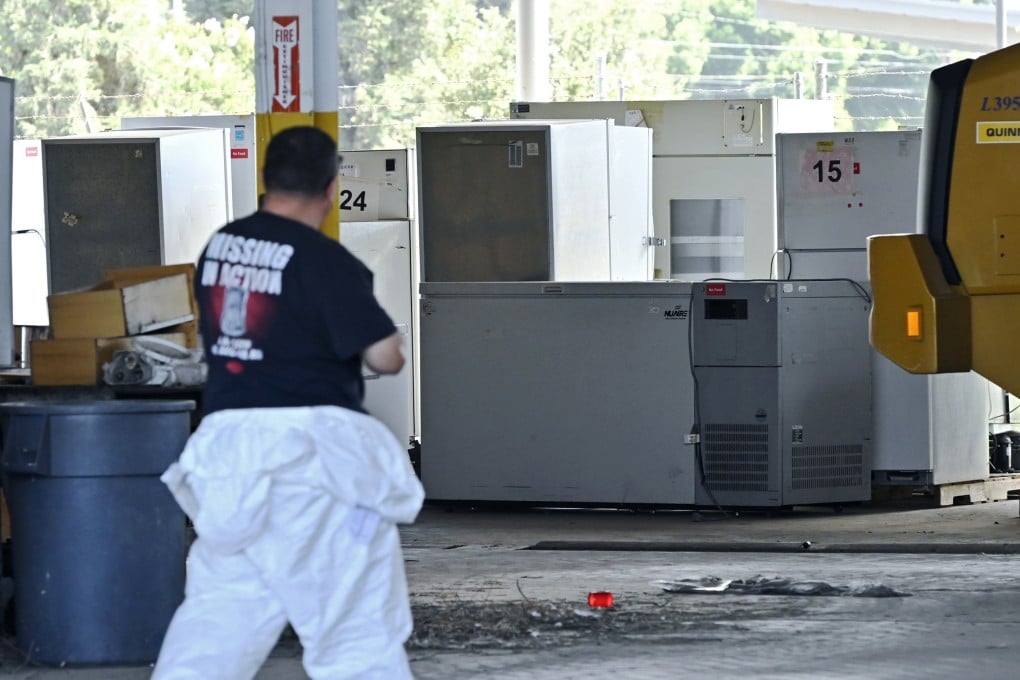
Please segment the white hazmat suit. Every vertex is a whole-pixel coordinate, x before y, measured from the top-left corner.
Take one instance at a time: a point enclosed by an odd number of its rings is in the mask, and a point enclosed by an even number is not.
[[[152,678],[157,679],[248,680],[256,674],[289,620],[302,642],[304,670],[313,678],[375,678],[393,680],[412,677],[403,647],[412,627],[405,575],[396,524],[413,522],[425,497],[404,449],[380,422],[365,414],[333,406],[223,410],[205,417],[175,464],[161,477],[194,524],[197,535],[189,554],[186,597],[171,621]]]

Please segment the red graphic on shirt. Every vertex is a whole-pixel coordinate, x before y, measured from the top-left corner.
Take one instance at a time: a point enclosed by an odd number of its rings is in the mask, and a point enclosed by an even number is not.
[[[252,339],[257,339],[265,337],[275,317],[276,308],[274,296],[255,293],[250,293],[247,297],[245,307],[245,336]],[[226,289],[220,286],[216,286],[209,289],[210,318],[218,319],[222,317]]]

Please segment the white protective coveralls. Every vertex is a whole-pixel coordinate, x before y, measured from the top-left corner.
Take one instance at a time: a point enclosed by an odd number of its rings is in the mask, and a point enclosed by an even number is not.
[[[425,496],[405,451],[385,426],[370,416],[334,406],[313,407],[224,410],[205,417],[177,461],[161,477],[193,523],[198,536],[189,553],[186,596],[170,624],[152,677],[156,679],[247,680],[255,676],[289,620],[304,647],[304,669],[313,678],[377,678],[389,680],[412,677],[403,646],[413,627],[397,525],[414,521]]]

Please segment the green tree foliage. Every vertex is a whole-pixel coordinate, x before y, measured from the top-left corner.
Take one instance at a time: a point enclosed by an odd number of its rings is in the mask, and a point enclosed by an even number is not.
[[[201,23],[209,19],[216,19],[220,20],[229,19],[235,16],[241,17],[253,15],[254,0],[183,0],[184,7],[188,17],[194,22]]]
[[[486,117],[506,117],[515,77],[513,57],[516,45],[510,17],[497,6],[478,7],[474,0],[381,0],[377,2],[349,0],[341,5],[341,45],[348,44],[364,28],[385,35],[385,40],[401,42],[391,51],[374,49],[374,45],[366,44],[364,55],[356,48],[351,50],[349,71],[340,65],[341,90],[344,94],[340,114],[342,130],[341,145],[345,148],[380,148],[414,145],[414,126]],[[343,23],[344,5],[361,6],[345,15],[355,23]],[[405,17],[398,26],[390,23],[393,17]]]
[[[671,81],[666,68],[671,49],[662,40],[666,26],[664,16],[639,3],[592,3],[585,0],[561,0],[551,4],[550,23],[550,69],[551,95],[554,100],[593,99],[600,95],[608,99],[616,99],[622,89],[629,98],[652,97]],[[604,59],[605,65],[601,84],[597,79],[599,75],[598,63]]]
[[[0,65],[5,76],[16,78],[16,118],[20,118],[19,133],[30,135],[68,130],[83,130],[89,109],[87,100],[95,97],[101,83],[109,77],[110,65],[109,60],[100,60],[98,55],[116,53],[116,36],[103,35],[102,27],[107,24],[115,3],[110,0],[67,0],[63,2],[44,2],[40,0],[23,0],[4,3],[4,21],[0,23]]]
[[[836,101],[841,129],[865,129],[921,124],[928,73],[953,55],[841,33],[757,19],[754,0],[650,0],[644,3],[593,2],[589,0],[550,1],[550,66],[552,100],[604,98],[651,99],[779,97],[815,96],[820,86]],[[173,17],[171,0],[6,0],[0,34],[0,69],[17,80],[17,123],[20,136],[56,135],[118,126],[120,116],[251,112],[254,106],[254,37],[249,18],[255,4],[250,0],[183,0],[184,15]],[[416,125],[507,117],[509,104],[516,96],[516,0],[339,0],[338,24],[341,143],[346,149],[413,145]]]
[[[148,39],[131,41],[121,52],[122,62],[132,65],[135,76],[134,87],[126,88],[131,95],[115,109],[118,116],[135,115],[193,115],[213,113],[251,113],[254,109],[254,31],[247,16],[208,20],[200,23],[153,17],[152,33]]]
[[[698,77],[688,91],[691,96],[762,96],[795,97],[797,92],[796,79],[800,73],[802,96],[826,96],[835,100],[838,122],[843,129],[872,129],[907,124],[919,124],[923,109],[923,98],[929,72],[945,60],[944,54],[906,44],[895,44],[829,30],[823,31],[788,23],[767,22],[756,18],[754,3],[746,0],[686,0],[673,3],[672,17],[702,24],[700,33],[711,51]],[[682,55],[691,47],[690,43],[676,42],[677,55]]]
[[[202,22],[176,21],[170,15],[169,3],[152,0],[62,0],[55,2],[36,0],[10,0],[4,3],[4,22],[0,23],[0,65],[5,75],[16,79],[16,111],[17,135],[25,137],[51,136],[119,127],[119,118],[126,115],[166,115],[226,111],[251,112],[254,99],[253,73],[254,65],[253,33],[244,18]]]
[[[757,19],[754,0],[666,0],[637,4],[558,0],[550,4],[550,63],[551,99],[560,100],[603,98],[652,99],[824,96],[834,99],[840,129],[878,129],[921,124],[928,73],[948,60],[946,53],[832,31]],[[416,10],[414,21],[402,26],[398,37],[414,50],[411,56],[381,37],[366,37],[365,48],[382,45],[381,54],[397,55],[388,66],[358,54],[359,69],[340,67],[345,103],[341,115],[344,144],[365,148],[414,145],[413,128],[417,124],[507,116],[506,102],[515,98],[515,6],[476,0],[383,0],[366,6],[390,17]],[[362,25],[341,22],[341,34],[365,35]],[[386,26],[377,19],[367,25],[377,31]],[[601,83],[597,78],[599,60],[603,60]],[[345,0],[346,4],[360,4],[366,0]]]

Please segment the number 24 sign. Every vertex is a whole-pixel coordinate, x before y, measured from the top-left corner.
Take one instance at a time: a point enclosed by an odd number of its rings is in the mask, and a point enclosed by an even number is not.
[[[340,176],[340,191],[338,207],[341,212],[341,221],[374,221],[378,218],[380,195],[380,187],[378,182],[368,181],[346,176]]]
[[[800,181],[800,189],[803,193],[828,195],[853,193],[854,187],[853,177],[858,171],[854,159],[854,149],[850,147],[838,147],[831,150],[810,149],[804,152],[799,175]]]

